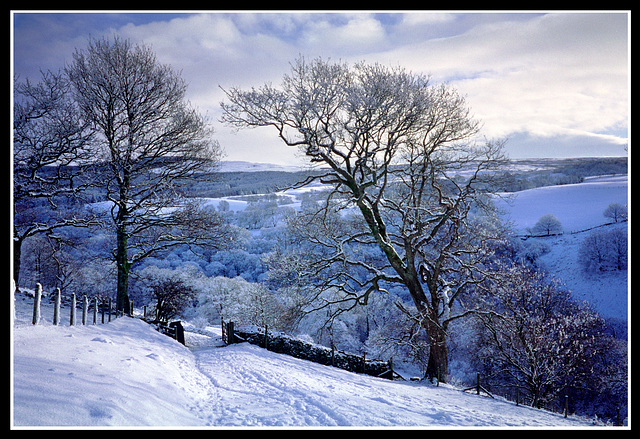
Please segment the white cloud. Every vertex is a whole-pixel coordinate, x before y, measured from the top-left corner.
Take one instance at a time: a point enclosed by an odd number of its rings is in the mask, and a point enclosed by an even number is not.
[[[65,21],[60,21],[61,15],[46,14],[18,33],[21,41],[16,41],[16,54],[22,57],[20,64],[33,70],[34,66],[46,69],[70,59],[74,47],[84,48],[90,31],[93,38],[115,32],[134,41],[150,44],[160,60],[181,71],[189,86],[188,91],[191,101],[216,120],[219,111],[218,103],[224,97],[218,85],[248,87],[270,82],[278,83],[297,55],[399,65],[415,72],[431,74],[434,81],[448,81],[466,95],[473,112],[484,124],[484,134],[490,137],[550,139],[554,136],[588,138],[590,142],[623,143],[629,123],[628,14],[575,13],[541,14],[458,14],[410,12],[405,14],[327,13],[227,13],[193,14],[142,24],[126,24],[126,13],[115,16],[108,14],[90,16],[93,30],[81,27],[88,21],[65,14]],[[234,135],[215,121],[222,145],[227,147],[229,159],[240,159],[235,155],[251,150],[249,144],[277,144],[277,139],[267,139],[269,133],[254,131]],[[283,147],[256,148],[256,161],[288,161],[294,154],[283,154]]]
[[[402,14],[402,19],[399,25],[403,27],[425,26],[426,25],[430,26],[435,24],[448,23],[455,20],[456,15],[452,13],[432,12],[415,11]]]
[[[121,28],[122,32],[151,43],[162,57],[182,69],[190,83],[194,103],[209,109],[215,117],[222,95],[218,87],[259,85],[269,81],[276,83],[289,68],[288,63],[300,54],[311,57],[319,55],[335,59],[376,61],[403,66],[413,71],[432,74],[434,81],[448,80],[466,96],[473,112],[484,124],[483,134],[489,137],[507,137],[515,133],[526,133],[535,138],[562,136],[588,137],[609,144],[626,142],[625,138],[602,133],[626,127],[628,115],[627,19],[625,14],[551,14],[506,20],[484,15],[466,19],[467,31],[452,36],[420,40],[410,39],[409,31],[416,33],[442,24],[453,25],[456,15],[411,13],[403,15],[396,25],[386,27],[371,14],[208,14],[176,19],[169,22]],[[244,149],[236,144],[248,136],[228,136],[231,149]],[[393,40],[409,42],[383,52]],[[226,128],[219,127],[220,134],[226,133]]]
[[[489,136],[504,136],[518,132],[528,132],[535,136],[573,135],[577,133],[593,135],[628,124],[627,49],[626,14],[550,14],[525,21],[503,21],[477,26],[462,34],[446,38],[434,39],[409,45],[381,54],[378,58],[385,62],[403,65],[414,71],[429,72],[436,81],[447,80],[466,95],[475,115],[483,121],[485,134]],[[611,141],[611,136],[600,137]],[[619,144],[626,139],[616,139]]]

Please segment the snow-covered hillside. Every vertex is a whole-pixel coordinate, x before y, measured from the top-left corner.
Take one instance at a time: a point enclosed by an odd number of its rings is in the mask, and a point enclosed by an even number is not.
[[[573,428],[593,426],[589,420],[561,415],[472,394],[447,386],[436,387],[421,383],[392,381],[352,373],[275,353],[244,343],[221,348],[218,328],[186,333],[188,348],[159,333],[141,320],[126,317],[98,326],[51,326],[49,309],[44,309],[42,323],[34,327],[30,323],[30,298],[20,294],[16,302],[16,316],[13,329],[13,393],[12,420],[14,427],[39,426],[309,426],[350,426],[493,427],[520,426]]]
[[[270,171],[293,172],[298,172],[305,169],[302,165],[298,166],[294,165],[285,165],[266,163],[260,163],[244,161],[221,161],[217,172],[251,172]]]
[[[610,221],[602,215],[604,211],[610,203],[629,204],[627,175],[586,178],[583,183],[566,185],[542,187],[514,193],[508,199],[498,199],[497,206],[503,211],[504,219],[511,221],[516,233],[526,234],[526,230],[534,225],[543,214],[551,213],[562,223],[564,234],[559,236],[528,238],[528,242],[537,241],[548,248],[548,252],[542,255],[538,261],[542,267],[561,280],[577,299],[589,302],[597,312],[604,316],[626,320],[628,312],[628,272],[585,273],[578,262],[578,250],[582,242],[591,231],[583,230],[603,225]],[[604,226],[601,230],[629,227],[629,222]]]
[[[565,233],[583,230],[606,223],[606,219],[602,214],[610,203],[628,204],[628,175],[585,178],[584,183],[540,187],[510,194],[505,198],[498,200],[497,205],[504,213],[504,218],[512,222],[516,233],[527,234],[527,229],[534,226],[541,216],[549,213],[554,215],[562,224]]]

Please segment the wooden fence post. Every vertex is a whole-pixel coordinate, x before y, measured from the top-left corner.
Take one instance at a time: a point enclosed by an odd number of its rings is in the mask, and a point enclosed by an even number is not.
[[[61,292],[60,288],[56,288],[55,303],[54,308],[53,325],[59,325],[60,319],[60,314],[61,296]]]
[[[88,309],[88,297],[85,295],[83,295],[82,310],[83,310],[82,315],[82,325],[86,325],[86,321]]]
[[[264,340],[264,348],[267,349],[267,343],[268,331],[268,327],[269,326],[265,325]]]
[[[72,326],[75,324],[76,304],[76,295],[74,291],[72,294],[71,302],[70,315],[70,326]]]
[[[480,374],[481,373],[477,372],[476,377],[476,386],[468,387],[470,388],[463,389],[463,393],[464,392],[475,389],[477,395],[480,395],[480,390],[484,391],[489,396],[493,399],[495,399],[493,395],[485,388],[480,384]]]
[[[37,283],[36,286],[34,295],[34,299],[33,316],[32,323],[33,325],[37,325],[40,319],[40,310],[42,290],[42,287],[40,283]]]
[[[221,316],[221,325],[222,335],[222,339],[225,344],[228,344],[226,330],[226,325],[223,318]]]
[[[235,340],[234,329],[234,322],[228,322],[227,327],[227,332],[228,344],[233,344]]]

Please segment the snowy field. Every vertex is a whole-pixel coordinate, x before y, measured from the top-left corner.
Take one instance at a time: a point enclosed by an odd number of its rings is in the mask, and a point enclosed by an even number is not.
[[[547,246],[548,252],[540,257],[539,262],[542,267],[563,281],[564,285],[570,290],[576,299],[589,302],[600,315],[625,320],[628,316],[628,272],[584,273],[578,261],[579,246],[591,231],[572,233],[606,224],[611,220],[604,217],[603,212],[611,202],[629,205],[628,186],[628,177],[624,175],[586,178],[584,183],[543,187],[517,192],[508,199],[498,199],[497,206],[503,211],[503,218],[512,222],[515,233],[526,234],[526,229],[532,227],[543,214],[552,213],[562,223],[564,234],[560,236],[529,238],[529,242],[537,241]],[[598,230],[610,230],[614,228],[628,228],[630,223],[621,223],[602,227]]]
[[[541,216],[551,213],[561,222],[565,233],[583,230],[603,224],[608,221],[602,214],[610,203],[628,204],[628,175],[585,178],[584,183],[541,187],[503,195],[507,198],[498,199],[496,204],[504,213],[504,219],[512,222],[516,232],[520,234],[527,234],[527,229],[534,226]]]
[[[159,333],[141,320],[126,317],[98,326],[51,326],[51,306],[45,298],[41,324],[36,326],[30,324],[31,299],[19,294],[16,303],[16,316],[13,329],[13,394],[12,419],[14,427],[43,426],[78,426],[271,427],[545,427],[575,428],[594,426],[590,420],[562,415],[466,393],[449,386],[437,387],[421,383],[383,380],[270,352],[246,343],[222,347],[218,328],[186,333],[188,348]]]

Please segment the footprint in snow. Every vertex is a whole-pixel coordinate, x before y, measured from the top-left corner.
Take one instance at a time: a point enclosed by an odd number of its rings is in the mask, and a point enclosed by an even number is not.
[[[114,344],[112,343],[114,342],[107,338],[102,336],[99,336],[94,338],[90,341],[95,341],[107,344]]]

